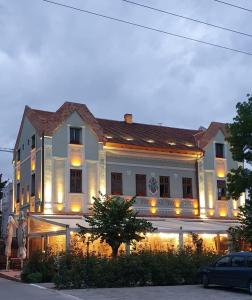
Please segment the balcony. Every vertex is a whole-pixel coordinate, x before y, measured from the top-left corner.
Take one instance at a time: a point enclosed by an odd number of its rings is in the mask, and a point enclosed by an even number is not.
[[[139,215],[146,216],[175,217],[173,216],[190,217],[194,217],[198,215],[198,199],[192,199],[170,198],[164,198],[142,197],[137,197],[134,206],[135,210],[139,212]]]

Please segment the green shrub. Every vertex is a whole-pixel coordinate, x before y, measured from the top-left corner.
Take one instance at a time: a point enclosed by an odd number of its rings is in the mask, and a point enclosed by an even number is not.
[[[28,275],[33,274],[40,273],[41,275],[41,281],[39,282],[51,282],[53,278],[55,275],[55,258],[51,253],[50,251],[43,253],[39,251],[35,251],[25,263],[23,269],[21,273],[21,277],[22,281],[27,282],[29,282]]]
[[[38,283],[42,282],[42,274],[38,272],[34,273],[31,273],[27,275],[27,282],[30,283]]]
[[[22,273],[22,280],[28,282],[31,280],[30,276],[34,277],[34,273],[41,273],[41,278],[36,274],[36,280],[47,281],[53,281],[58,289],[83,288],[130,287],[134,286],[163,285],[196,284],[198,271],[201,266],[212,263],[218,256],[214,253],[205,251],[199,253],[189,248],[180,249],[176,251],[162,252],[146,252],[136,253],[129,255],[122,255],[115,258],[104,258],[91,256],[87,258],[81,254],[73,253],[69,253],[58,256],[46,255],[39,253],[35,253],[26,264]]]

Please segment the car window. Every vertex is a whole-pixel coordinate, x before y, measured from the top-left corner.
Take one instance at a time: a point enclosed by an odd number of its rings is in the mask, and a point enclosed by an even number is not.
[[[244,267],[245,265],[245,257],[237,256],[236,256],[232,257],[232,259],[231,266],[234,267]]]
[[[250,256],[248,257],[247,258],[247,266],[251,268],[252,268],[252,257]]]
[[[230,257],[226,256],[227,257],[224,257],[217,261],[215,265],[217,267],[226,267],[230,266]]]

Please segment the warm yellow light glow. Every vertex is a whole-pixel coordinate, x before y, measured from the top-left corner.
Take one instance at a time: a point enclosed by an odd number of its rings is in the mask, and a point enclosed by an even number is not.
[[[198,209],[198,201],[194,201],[193,205],[194,209]]]
[[[59,189],[58,192],[57,199],[58,197],[58,203],[63,203],[63,191],[62,193],[61,187],[57,188]]]
[[[152,214],[156,214],[157,212],[157,208],[156,207],[152,207],[151,206],[150,211]]]
[[[155,198],[151,198],[150,201],[150,206],[155,207],[157,202]]]
[[[20,173],[20,166],[18,166],[16,170],[16,180],[19,181],[21,176]]]
[[[79,205],[72,205],[71,210],[73,212],[80,212],[81,209]]]
[[[222,217],[226,217],[227,215],[227,211],[224,209],[220,209],[219,212],[219,216]]]
[[[212,209],[208,211],[208,214],[211,216],[215,215],[214,214],[214,209]]]
[[[57,207],[58,211],[62,211],[63,209],[63,205],[61,204],[57,204]]]
[[[198,209],[194,209],[194,215],[198,215]]]
[[[178,234],[174,233],[161,233],[163,232],[159,233],[160,238],[167,239],[177,238],[180,236]]]
[[[200,208],[200,218],[204,219],[207,218],[206,213],[206,209],[204,208]]]
[[[181,209],[177,208],[176,211],[176,215],[180,215],[181,211]]]
[[[233,209],[237,210],[236,209],[238,208],[238,204],[236,200],[233,200]]]
[[[238,211],[233,211],[233,216],[236,217],[238,216]]]
[[[70,235],[74,235],[74,231],[70,231]]]
[[[73,167],[77,167],[81,166],[81,160],[76,158],[75,159],[71,159],[71,164]]]
[[[211,191],[209,191],[208,194],[208,207],[212,209],[213,207],[213,195]]]
[[[242,193],[241,197],[240,195],[240,205],[243,206],[245,205],[245,193]]]
[[[200,234],[200,236],[204,239],[211,239],[215,237],[216,235],[217,234],[213,234],[203,233],[205,234]]]
[[[180,199],[175,199],[175,207],[178,208],[180,207]]]
[[[31,164],[31,171],[35,171],[36,164],[34,159],[33,161],[32,159]]]
[[[225,177],[226,173],[225,161],[222,159],[216,159],[216,173],[217,177],[221,178]]]

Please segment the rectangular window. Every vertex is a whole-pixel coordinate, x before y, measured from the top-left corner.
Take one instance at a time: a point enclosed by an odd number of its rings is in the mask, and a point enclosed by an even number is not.
[[[36,139],[34,134],[31,138],[31,147],[33,150],[36,146]]]
[[[21,154],[20,156],[21,153],[21,150],[19,149],[18,148],[17,155],[17,161],[20,161]]]
[[[224,144],[218,143],[215,144],[215,149],[216,157],[219,158],[224,158]]]
[[[142,174],[136,174],[136,196],[146,196],[146,175]]]
[[[218,200],[226,200],[226,181],[224,180],[217,180],[217,186]]]
[[[236,256],[232,257],[232,259],[231,266],[234,267],[245,267],[245,257],[239,256]]]
[[[81,128],[77,128],[71,127],[70,130],[70,144],[81,144]]]
[[[111,194],[114,195],[121,195],[123,194],[122,187],[122,173],[118,173],[112,172],[111,175]]]
[[[82,170],[72,169],[70,171],[70,193],[82,193]]]
[[[35,174],[32,174],[31,179],[31,196],[35,196]]]
[[[16,197],[16,202],[19,203],[20,201],[20,183],[17,183]]]
[[[170,183],[169,176],[161,176],[159,177],[160,185],[160,197],[163,198],[169,198],[170,196]]]
[[[191,198],[191,199],[193,198],[192,185],[192,178],[182,178],[183,192],[183,198]]]

